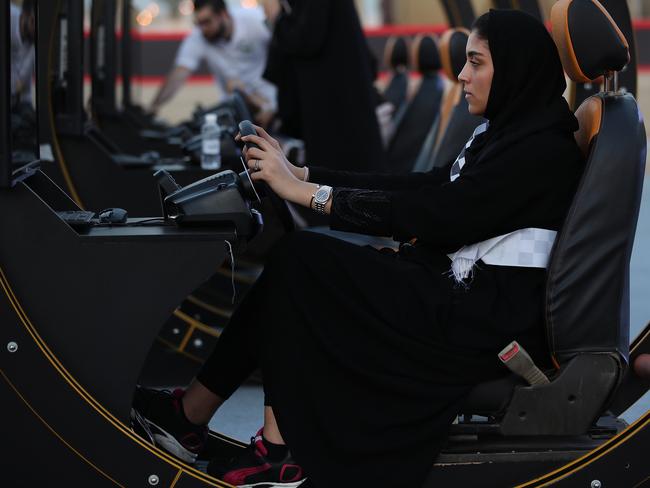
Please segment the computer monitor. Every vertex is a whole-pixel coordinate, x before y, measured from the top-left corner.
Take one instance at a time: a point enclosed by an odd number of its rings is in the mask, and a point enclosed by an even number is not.
[[[15,171],[38,160],[39,151],[35,93],[33,88],[36,60],[35,48],[36,40],[36,0],[24,0],[19,6],[7,0],[0,0],[1,17],[0,36],[1,42],[0,67],[1,72],[0,81],[0,112],[1,116],[0,129],[0,188],[10,188],[12,181],[12,176]]]

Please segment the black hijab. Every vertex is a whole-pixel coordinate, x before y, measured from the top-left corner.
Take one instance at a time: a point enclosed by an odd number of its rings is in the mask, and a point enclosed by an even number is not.
[[[563,97],[566,86],[563,69],[556,46],[544,25],[531,15],[515,10],[490,10],[487,30],[489,46],[494,67],[494,73],[486,110],[484,115],[490,122],[488,131],[472,151],[481,159],[506,145],[536,132],[552,129],[569,133],[578,130],[578,123]]]

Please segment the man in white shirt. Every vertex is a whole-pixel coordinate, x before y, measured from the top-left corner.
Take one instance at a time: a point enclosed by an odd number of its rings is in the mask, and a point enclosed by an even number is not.
[[[160,89],[151,106],[151,111],[155,112],[165,103],[170,100],[187,79],[199,66],[203,60],[224,92],[230,93],[235,89],[241,90],[245,95],[249,104],[258,110],[257,117],[262,121],[277,110],[277,99],[275,86],[261,77],[266,65],[268,47],[271,37],[271,33],[266,25],[263,13],[258,9],[235,9],[228,11],[223,0],[195,0],[195,20],[196,26],[183,41],[176,56],[175,65]]]

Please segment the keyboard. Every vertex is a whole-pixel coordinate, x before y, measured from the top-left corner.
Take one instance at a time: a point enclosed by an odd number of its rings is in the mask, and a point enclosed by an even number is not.
[[[80,227],[88,226],[92,224],[92,220],[95,216],[95,213],[90,211],[79,211],[65,211],[57,212],[57,215],[69,225],[75,227],[75,226]]]

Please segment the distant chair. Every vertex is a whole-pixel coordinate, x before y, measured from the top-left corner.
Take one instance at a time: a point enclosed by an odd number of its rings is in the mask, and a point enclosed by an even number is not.
[[[383,92],[384,98],[394,106],[397,112],[400,107],[406,102],[408,89],[409,77],[409,44],[408,40],[402,37],[392,36],[387,41],[384,52],[384,63],[391,72],[391,76]]]
[[[410,172],[429,131],[437,118],[444,89],[444,83],[437,71],[441,68],[440,57],[435,39],[429,35],[421,35],[416,37],[412,45],[411,52],[414,70],[420,73],[421,81],[414,95],[404,107],[395,116],[395,131],[388,147],[388,153],[389,171],[396,173],[405,173]]]
[[[444,95],[438,118],[429,133],[414,164],[413,171],[426,172],[435,167],[443,167],[453,162],[475,129],[485,119],[469,114],[468,106],[463,94],[462,84],[457,80],[465,64],[466,58],[466,47],[469,31],[464,28],[453,28],[444,33],[439,43],[439,48],[443,72],[451,82],[451,86]]]

